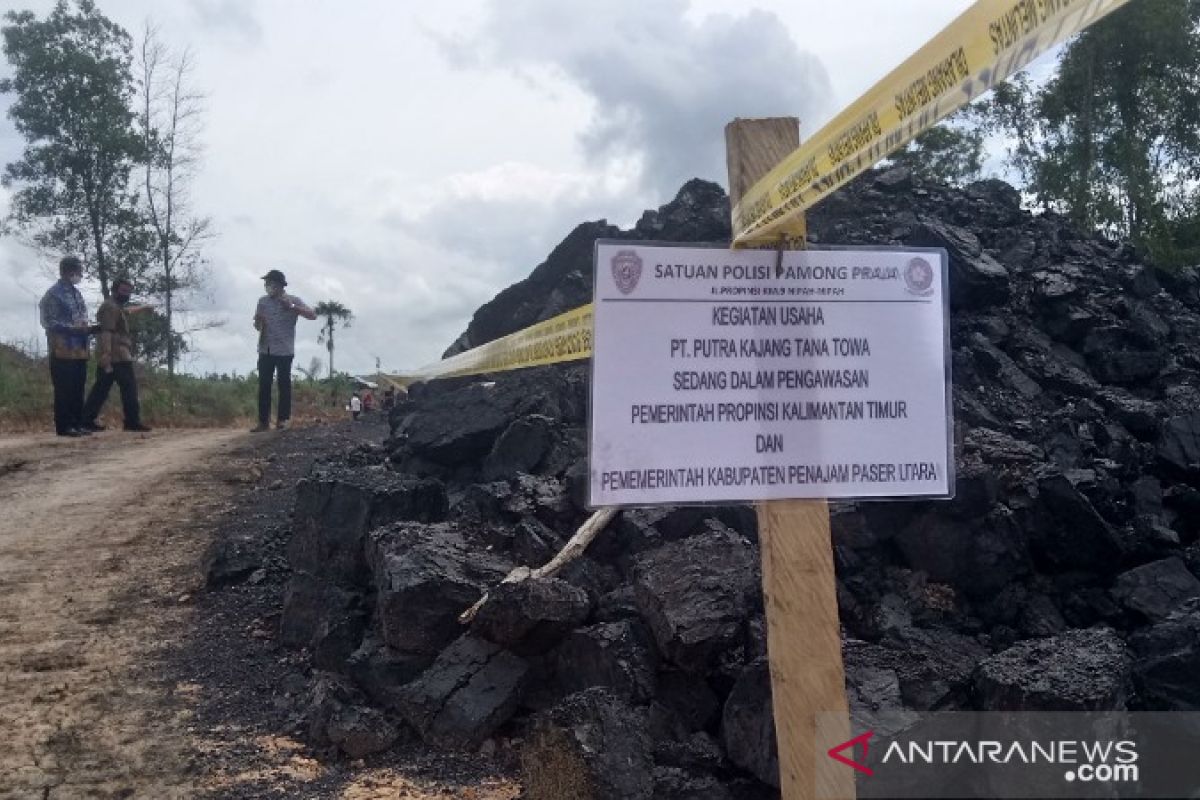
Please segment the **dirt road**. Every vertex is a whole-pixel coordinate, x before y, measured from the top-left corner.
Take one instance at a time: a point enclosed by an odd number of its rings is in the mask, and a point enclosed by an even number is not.
[[[254,437],[235,430],[168,431],[136,436],[113,431],[80,440],[43,436],[0,436],[0,800],[301,798],[351,800],[449,798],[511,800],[520,788],[476,762],[430,752],[415,742],[366,765],[317,759],[286,725],[287,713],[267,714],[288,694],[278,686],[295,680],[285,662],[303,665],[302,655],[283,652],[273,640],[287,567],[276,561],[266,582],[206,593],[200,563],[210,541],[232,529],[239,535],[286,534],[295,480],[327,450],[381,436],[385,427],[330,426]]]
[[[190,609],[180,598],[196,587],[196,565],[205,543],[190,523],[217,502],[222,488],[213,477],[241,434],[230,431],[187,431],[134,436],[113,432],[78,440],[46,436],[0,437],[0,741],[0,798],[183,797],[193,784],[185,758],[190,748],[181,733],[187,706],[134,676],[136,668],[154,659],[156,649],[186,622]]]

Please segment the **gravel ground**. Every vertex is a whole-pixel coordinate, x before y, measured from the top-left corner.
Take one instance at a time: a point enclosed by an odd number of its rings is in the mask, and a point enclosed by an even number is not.
[[[311,673],[305,653],[281,648],[277,635],[283,596],[290,572],[285,558],[297,483],[319,459],[353,448],[382,443],[388,427],[377,417],[362,423],[341,422],[252,438],[230,459],[227,479],[234,487],[225,509],[212,521],[214,538],[248,538],[261,548],[261,568],[240,582],[217,589],[201,589],[180,601],[195,604],[194,624],[153,670],[173,687],[194,713],[189,725],[197,746],[190,768],[203,777],[204,797],[238,800],[242,798],[414,798],[457,797],[487,800],[515,797],[520,793],[510,770],[476,754],[455,755],[435,752],[413,740],[377,757],[351,762],[318,753],[303,744],[301,709]]]

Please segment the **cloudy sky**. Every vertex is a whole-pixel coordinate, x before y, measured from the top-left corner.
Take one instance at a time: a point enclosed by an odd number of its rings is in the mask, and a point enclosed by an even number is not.
[[[197,63],[196,84],[207,94],[203,165],[194,187],[194,207],[211,218],[219,235],[205,247],[213,278],[209,293],[192,301],[199,314],[224,324],[196,334],[184,367],[191,372],[250,370],[255,358],[250,318],[266,269],[285,270],[293,292],[307,301],[338,300],[355,311],[355,324],[338,338],[337,367],[351,371],[398,370],[432,361],[462,331],[476,307],[531,271],[577,222],[602,218],[626,228],[646,209],[668,202],[685,180],[698,176],[724,183],[723,126],[734,117],[799,115],[804,133],[812,132],[969,5],[968,0],[851,0],[842,4],[777,0],[447,0],[425,4],[364,0],[348,4],[308,0],[97,0],[102,11],[136,35],[151,16],[169,45],[191,47]],[[36,300],[50,283],[53,265],[10,239],[0,239],[0,342],[37,341]],[[324,356],[315,323],[300,322],[297,363]],[[23,144],[6,118],[0,120],[0,162],[17,159]],[[0,0],[0,8],[48,12],[52,0]],[[0,189],[0,212],[7,212],[7,196]]]

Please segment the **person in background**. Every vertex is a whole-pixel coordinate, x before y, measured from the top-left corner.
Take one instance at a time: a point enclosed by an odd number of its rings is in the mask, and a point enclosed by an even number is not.
[[[374,395],[370,388],[363,390],[362,399],[363,412],[369,414],[374,411]]]
[[[74,256],[67,256],[61,259],[59,267],[60,279],[45,293],[39,304],[41,326],[46,330],[50,370],[53,387],[55,429],[58,436],[77,437],[88,435],[89,431],[83,428],[83,411],[89,349],[88,335],[95,330],[89,324],[86,303],[77,287],[82,280],[83,269],[80,259]]]
[[[390,411],[394,408],[395,402],[395,391],[394,387],[388,387],[385,391],[383,396],[382,409],[385,413]]]
[[[259,398],[258,404],[259,424],[250,431],[255,433],[269,430],[272,382],[278,375],[277,429],[283,430],[289,427],[291,408],[291,366],[294,355],[296,321],[300,317],[310,320],[316,320],[316,313],[299,298],[285,293],[286,279],[281,270],[273,269],[263,276],[265,295],[258,300],[253,324],[259,332],[258,359]]]
[[[356,390],[351,397],[349,407],[354,421],[358,420],[363,407],[362,399],[361,399],[359,394]]]
[[[119,278],[113,282],[111,296],[102,303],[97,313],[99,332],[97,336],[97,368],[96,377],[82,412],[83,428],[94,432],[105,430],[96,420],[115,381],[120,388],[124,420],[124,431],[147,432],[151,430],[141,422],[137,383],[133,366],[133,342],[129,328],[128,314],[144,312],[151,307],[143,305],[129,306],[134,284],[129,279]]]

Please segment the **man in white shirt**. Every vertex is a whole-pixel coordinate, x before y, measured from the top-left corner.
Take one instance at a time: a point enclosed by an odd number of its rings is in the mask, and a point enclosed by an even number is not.
[[[277,428],[283,430],[289,426],[291,407],[291,367],[294,351],[296,320],[300,317],[311,320],[316,320],[316,313],[299,298],[285,293],[286,279],[281,270],[273,269],[263,276],[266,294],[258,300],[253,324],[259,332],[258,354],[259,400],[258,406],[259,424],[251,432],[269,431],[272,381],[278,375],[279,393],[277,411]]]

